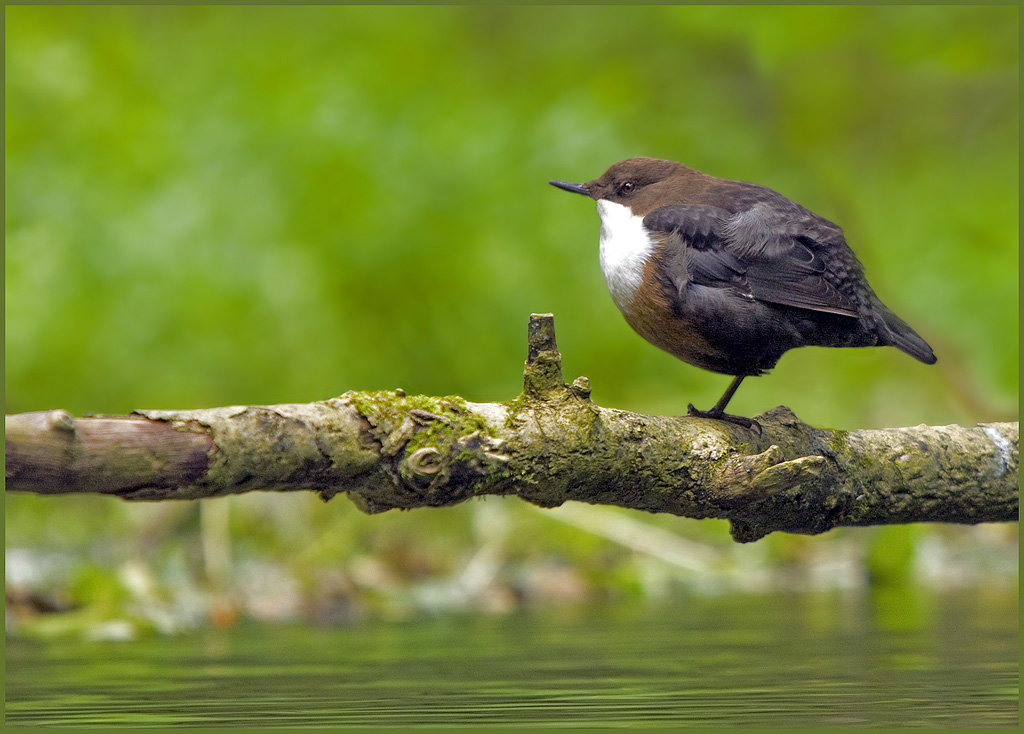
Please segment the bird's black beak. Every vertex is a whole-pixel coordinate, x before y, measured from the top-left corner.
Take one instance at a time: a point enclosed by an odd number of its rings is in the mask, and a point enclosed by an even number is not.
[[[566,182],[564,181],[552,180],[548,182],[555,187],[574,193],[589,196],[589,191],[586,184]]]

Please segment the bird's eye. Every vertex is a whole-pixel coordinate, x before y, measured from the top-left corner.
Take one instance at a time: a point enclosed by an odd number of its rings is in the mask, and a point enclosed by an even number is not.
[[[632,192],[635,188],[635,184],[631,181],[627,181],[621,185],[620,190],[621,194],[628,194]]]

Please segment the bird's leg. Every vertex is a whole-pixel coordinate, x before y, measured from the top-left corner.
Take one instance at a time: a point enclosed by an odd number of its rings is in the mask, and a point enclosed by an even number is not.
[[[721,419],[725,414],[725,409],[741,383],[745,376],[742,375],[735,377],[719,401],[709,411],[703,411],[697,410],[691,403],[688,407],[689,411],[687,415],[717,419]]]
[[[745,376],[739,374],[734,379],[718,402],[710,409],[706,411],[697,410],[691,403],[688,407],[688,415],[690,416],[722,420],[734,423],[761,433],[760,423],[752,419],[724,413],[725,408],[735,393]]]

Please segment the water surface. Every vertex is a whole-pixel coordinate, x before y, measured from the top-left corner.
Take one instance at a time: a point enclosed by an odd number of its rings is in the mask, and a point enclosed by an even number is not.
[[[338,629],[254,624],[130,642],[6,641],[6,722],[10,725],[65,726],[128,725],[258,727],[282,726],[572,726],[953,727],[1016,727],[1018,723],[1017,591],[1013,590],[874,597],[859,594],[741,596],[487,616],[450,616],[406,622],[373,622]]]

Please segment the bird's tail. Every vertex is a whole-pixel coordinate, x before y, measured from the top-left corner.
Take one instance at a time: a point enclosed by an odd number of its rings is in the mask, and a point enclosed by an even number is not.
[[[934,364],[937,359],[929,344],[905,322],[889,309],[884,307],[879,309],[885,333],[882,340],[885,344],[896,347],[913,357],[926,364]]]

